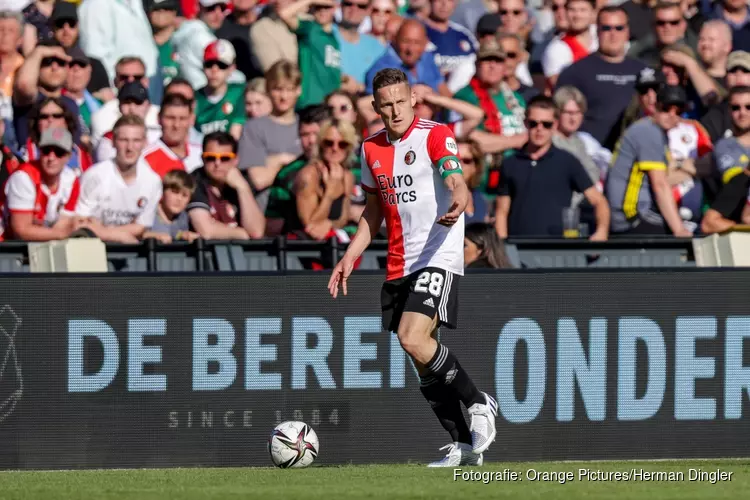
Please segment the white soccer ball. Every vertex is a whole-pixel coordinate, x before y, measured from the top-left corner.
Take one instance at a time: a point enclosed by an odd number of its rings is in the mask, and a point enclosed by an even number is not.
[[[271,459],[274,465],[281,468],[304,468],[313,463],[319,452],[319,441],[316,433],[310,426],[303,422],[297,421],[287,421],[276,426],[270,436],[268,446]]]

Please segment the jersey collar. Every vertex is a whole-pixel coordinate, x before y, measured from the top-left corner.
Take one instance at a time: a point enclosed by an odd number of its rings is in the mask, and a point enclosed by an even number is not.
[[[395,141],[391,141],[387,133],[386,134],[386,138],[389,143],[395,145],[407,139],[419,121],[419,118],[415,115],[413,120],[409,127],[402,137]]]

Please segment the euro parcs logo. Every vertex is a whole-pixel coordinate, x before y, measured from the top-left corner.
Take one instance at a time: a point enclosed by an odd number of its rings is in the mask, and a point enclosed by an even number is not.
[[[4,305],[0,310],[0,424],[10,416],[23,395],[23,381],[21,368],[16,349],[16,337],[22,320],[9,305]]]

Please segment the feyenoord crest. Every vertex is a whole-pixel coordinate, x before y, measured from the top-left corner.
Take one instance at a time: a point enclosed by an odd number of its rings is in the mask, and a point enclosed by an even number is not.
[[[233,109],[233,105],[229,102],[225,102],[222,106],[222,112],[227,115],[232,113]]]
[[[411,150],[406,153],[404,160],[406,164],[406,165],[410,165],[414,163],[416,159],[416,154],[412,151]]]
[[[458,164],[455,160],[449,159],[444,162],[444,169],[447,171],[452,171],[460,169]]]

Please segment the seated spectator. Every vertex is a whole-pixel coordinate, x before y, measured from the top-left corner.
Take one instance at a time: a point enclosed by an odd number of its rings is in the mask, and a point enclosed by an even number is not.
[[[701,229],[704,234],[722,233],[730,230],[738,224],[750,224],[750,167],[743,170],[740,174],[735,176],[721,188],[718,195],[704,215],[701,224]]]
[[[321,126],[320,139],[320,160],[311,162],[301,170],[297,176],[294,188],[296,210],[288,212],[285,222],[284,232],[321,240],[332,236],[332,230],[341,229],[350,221],[350,198],[354,185],[354,178],[350,170],[356,145],[358,141],[354,128],[349,122],[333,120]]]
[[[145,89],[149,88],[149,79],[146,73],[146,66],[140,58],[127,56],[119,59],[115,67],[114,84],[119,93],[125,84],[136,82],[140,83]],[[119,99],[113,99],[105,103],[100,110],[92,115],[91,120],[92,143],[96,148],[103,135],[112,130],[115,123],[121,115]],[[158,106],[150,104],[144,119],[148,131],[149,130],[158,128]]]
[[[133,81],[123,85],[119,92],[117,102],[119,109],[118,113],[122,116],[129,115],[139,116],[146,124],[146,138],[147,144],[152,144],[158,141],[162,134],[161,126],[158,121],[149,127],[148,123],[152,120],[148,118],[155,108],[158,114],[158,107],[153,107],[149,100],[148,91],[139,81]],[[99,162],[115,158],[114,138],[114,134],[113,130],[108,130],[100,139],[96,148],[95,155],[97,161]]]
[[[235,52],[231,43],[225,40],[217,40],[207,46],[204,52],[204,72],[207,79],[207,85],[196,92],[196,113],[195,128],[205,135],[217,131],[228,132],[238,141],[242,132],[245,121],[244,88],[241,84],[229,83],[229,77],[235,68]]]
[[[485,268],[502,269],[514,267],[506,255],[503,241],[499,238],[497,233],[492,225],[484,222],[475,222],[466,224],[464,239],[464,264],[467,269],[478,269]]]
[[[274,64],[266,73],[267,86],[272,106],[272,112],[267,116],[256,118],[247,122],[239,142],[239,168],[246,172],[254,188],[259,194],[256,200],[264,212],[268,197],[267,188],[273,183],[274,179],[283,165],[290,162],[302,152],[298,134],[298,119],[294,109],[301,92],[301,75],[295,64],[282,60]]]
[[[531,100],[527,109],[526,125],[529,131],[529,142],[514,155],[505,159],[501,165],[500,182],[495,212],[495,226],[500,238],[523,236],[548,236],[561,237],[563,233],[563,209],[569,207],[574,190],[583,194],[595,210],[596,229],[589,239],[593,241],[604,241],[608,237],[610,213],[607,201],[594,185],[580,162],[571,154],[552,145],[552,137],[558,125],[558,112],[553,100],[544,96],[537,96]]]
[[[242,240],[263,238],[265,231],[265,219],[254,197],[251,187],[238,168],[237,141],[226,132],[214,132],[204,136],[203,149],[204,167],[193,172],[193,177],[196,183],[196,189],[187,208],[192,227],[203,238],[209,240]]]
[[[0,120],[0,193],[9,176],[22,164],[23,160],[15,154],[11,148],[5,143],[4,138],[5,129],[6,125],[4,120]]]
[[[120,243],[137,243],[148,228],[152,227],[162,192],[162,181],[140,157],[146,142],[146,131],[144,122],[140,117],[132,115],[123,115],[116,123],[113,130],[113,137],[116,154],[114,159],[97,163],[84,173],[81,180],[81,193],[75,209],[76,215],[89,220],[88,225],[95,235],[104,241]]]
[[[25,60],[19,52],[24,28],[23,16],[19,12],[5,11],[0,11],[0,119],[9,120],[13,118],[12,107],[12,96],[16,73]]]
[[[83,126],[85,127],[84,134],[90,141],[91,131],[91,116],[101,108],[101,102],[95,97],[91,93],[87,88],[92,76],[92,68],[90,60],[80,49],[76,47],[67,52],[71,59],[64,89],[64,95],[72,99],[77,104]]]
[[[162,103],[159,113],[159,121],[162,132],[161,138],[146,148],[143,153],[143,160],[162,178],[169,172],[177,169],[190,173],[202,166],[202,148],[200,144],[193,144],[189,142],[189,132],[194,121],[194,116],[192,110],[192,103],[179,94],[167,94]]]
[[[602,172],[589,153],[583,140],[578,135],[578,131],[583,122],[583,118],[586,112],[587,105],[585,97],[576,87],[566,86],[558,89],[554,94],[553,98],[557,107],[560,118],[556,133],[553,136],[553,144],[557,147],[573,154],[581,163],[597,189],[603,191],[602,181],[607,171]],[[574,194],[574,199],[578,197]]]
[[[0,240],[46,241],[65,239],[73,232],[83,226],[72,217],[79,195],[79,179],[73,172],[65,167],[73,146],[72,135],[64,128],[48,128],[43,133],[39,141],[41,154],[39,159],[22,165],[10,175],[2,193],[3,215]]]
[[[271,113],[272,107],[270,99],[266,91],[266,82],[264,77],[258,77],[249,82],[245,90],[245,108],[247,119],[251,119],[266,116]]]
[[[32,107],[28,117],[29,133],[28,138],[21,150],[27,161],[33,161],[40,158],[38,142],[44,131],[50,128],[65,128],[75,137],[79,131],[79,123],[76,118],[65,105],[65,103],[61,97],[45,97]],[[67,165],[78,177],[91,166],[93,162],[87,147],[78,144],[74,141],[70,154],[66,156]]]
[[[186,209],[196,187],[194,178],[184,170],[174,170],[164,174],[162,188],[163,194],[157,210],[155,219],[152,228],[143,234],[144,239],[153,238],[165,244],[182,240],[191,242],[200,236],[197,233],[190,231],[190,221]]]
[[[462,172],[472,196],[471,202],[467,208],[465,214],[465,223],[469,224],[473,222],[486,222],[489,217],[489,206],[482,192],[478,189],[482,181],[484,174],[484,159],[482,153],[474,144],[466,142],[458,142],[458,155],[462,168]]]
[[[164,95],[173,94],[177,94],[181,95],[186,99],[191,102],[192,112],[195,120],[195,112],[197,105],[195,97],[196,93],[188,81],[180,77],[174,77],[164,89]],[[190,129],[189,134],[189,142],[196,144],[202,144],[203,134],[195,129],[193,124]]]
[[[302,91],[297,103],[298,109],[313,104],[320,104],[326,95],[340,87],[342,81],[340,45],[333,31],[334,26],[335,2],[331,0],[296,0],[278,12],[279,16],[296,35],[299,49],[299,70],[305,77],[302,81]],[[300,15],[309,11],[313,19],[301,19]]]
[[[658,93],[656,111],[653,116],[641,119],[626,130],[614,155],[614,161],[607,176],[605,191],[612,207],[612,233],[649,234],[672,234],[676,237],[692,237],[692,232],[683,223],[668,180],[668,131],[678,126],[681,120],[680,115],[688,102],[685,92],[681,87],[665,86]]]
[[[79,60],[84,53],[79,46],[79,28],[77,6],[69,1],[56,1],[49,22],[55,40],[72,56],[75,48],[75,55]],[[107,71],[100,60],[86,57],[89,65],[91,74],[86,89],[99,100],[106,101],[111,99],[115,96],[110,88],[110,81]]]

